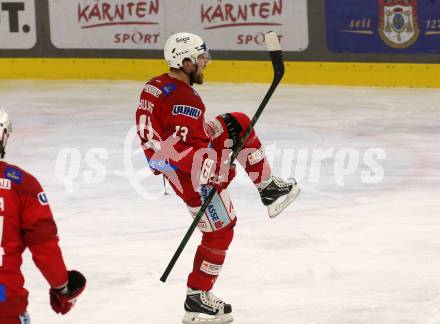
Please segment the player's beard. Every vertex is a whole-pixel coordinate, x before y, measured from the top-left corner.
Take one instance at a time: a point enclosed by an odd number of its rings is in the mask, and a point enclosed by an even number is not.
[[[202,85],[204,81],[204,77],[203,72],[198,73],[198,72],[194,73],[193,74],[193,83]]]
[[[201,65],[196,64],[195,67],[196,68],[195,70],[192,74],[192,79],[193,83],[202,85],[204,81],[204,76],[203,71],[204,69],[199,66]]]

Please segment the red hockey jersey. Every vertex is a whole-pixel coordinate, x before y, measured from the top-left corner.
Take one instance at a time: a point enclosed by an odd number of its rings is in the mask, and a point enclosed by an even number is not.
[[[28,291],[23,287],[24,279],[20,269],[22,262],[22,254],[26,248],[30,249],[34,262],[52,287],[59,287],[68,281],[67,272],[58,243],[57,229],[45,194],[39,182],[30,174],[15,166],[0,161],[0,318],[17,316],[25,311],[28,303]]]
[[[145,86],[140,96],[140,102],[136,114],[137,131],[142,143],[143,148],[151,168],[160,171],[167,167],[187,173],[191,173],[194,155],[199,149],[207,148],[210,140],[205,127],[205,107],[200,97],[192,87],[181,81],[164,74],[150,80]]]

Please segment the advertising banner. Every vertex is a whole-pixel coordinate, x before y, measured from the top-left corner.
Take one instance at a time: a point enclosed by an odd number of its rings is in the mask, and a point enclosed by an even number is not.
[[[200,35],[206,40],[210,48],[216,50],[247,50],[260,51],[265,50],[264,35],[267,31],[277,31],[283,50],[288,51],[304,51],[308,46],[309,40],[308,35],[307,0],[274,0],[270,1],[246,0],[192,0],[190,1],[167,1],[167,27],[170,32],[181,31],[182,28]]]
[[[165,10],[164,1],[157,0],[137,1],[115,0],[49,0],[49,11],[52,42],[56,48],[71,49],[161,49],[166,39],[165,24]]]
[[[162,49],[167,38],[173,33],[183,31],[192,32],[204,38],[212,50],[265,50],[264,33],[273,30],[278,32],[284,51],[303,51],[308,47],[307,0],[273,0],[269,1],[255,0],[159,0],[137,1],[111,0],[49,0],[51,39],[55,47],[69,49]]]
[[[27,0],[15,1],[11,0],[5,1],[0,0],[0,49],[30,49],[34,47],[37,41],[36,32],[36,23],[35,0]]]
[[[440,5],[437,1],[413,0],[373,0],[369,1],[359,0],[326,0],[326,10],[327,44],[330,50],[341,52],[366,53],[440,53]]]

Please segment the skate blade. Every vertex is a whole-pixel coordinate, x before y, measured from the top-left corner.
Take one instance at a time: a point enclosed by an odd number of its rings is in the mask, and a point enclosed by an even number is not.
[[[201,324],[228,324],[233,322],[233,319],[231,314],[219,315],[208,315],[200,313],[188,312],[187,313],[186,312],[182,321],[183,324],[192,324],[196,323]]]
[[[292,188],[292,190],[286,196],[286,198],[280,202],[278,200],[273,203],[267,207],[269,216],[271,219],[276,217],[277,216],[286,208],[297,198],[301,191],[298,185],[297,185]]]

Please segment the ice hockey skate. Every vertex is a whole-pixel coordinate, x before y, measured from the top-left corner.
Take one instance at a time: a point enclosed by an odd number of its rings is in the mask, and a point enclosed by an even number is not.
[[[233,319],[231,314],[232,310],[231,305],[225,303],[208,291],[194,290],[188,288],[184,307],[186,312],[182,321],[182,323],[187,324],[199,323],[200,324],[225,324],[232,323]]]
[[[295,179],[290,178],[285,181],[281,178],[272,176],[271,178],[263,183],[259,189],[260,196],[264,205],[267,206],[269,217],[272,218],[276,217],[278,215],[294,201],[300,193],[300,189]]]

